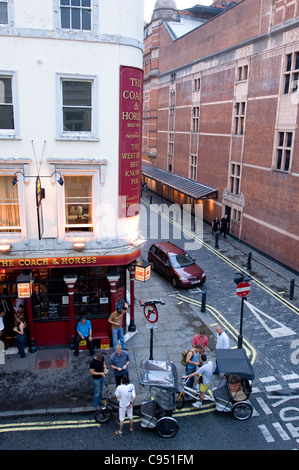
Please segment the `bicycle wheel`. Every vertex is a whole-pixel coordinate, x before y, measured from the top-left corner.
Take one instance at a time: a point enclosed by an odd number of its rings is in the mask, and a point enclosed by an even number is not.
[[[178,409],[182,409],[184,407],[185,403],[185,397],[183,392],[181,392],[176,395],[176,408]]]
[[[160,437],[166,438],[170,438],[175,436],[179,429],[177,422],[174,418],[168,417],[163,417],[157,422],[156,429]]]
[[[253,410],[252,405],[248,402],[240,402],[235,405],[234,405],[232,410],[234,418],[240,420],[246,420],[250,418],[252,414]]]
[[[100,423],[101,424],[108,422],[111,418],[112,414],[112,409],[110,408],[104,407],[98,410],[97,411],[94,418],[96,422]]]
[[[156,306],[150,305],[145,305],[143,310],[145,318],[151,323],[154,323],[158,321],[158,312],[155,307]]]

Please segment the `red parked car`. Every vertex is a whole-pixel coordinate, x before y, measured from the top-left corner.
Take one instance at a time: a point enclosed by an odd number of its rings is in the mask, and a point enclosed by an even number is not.
[[[171,281],[174,287],[190,287],[203,284],[205,282],[206,278],[205,272],[198,266],[188,253],[171,242],[160,242],[152,244],[148,252],[148,260],[151,264],[151,268],[159,272],[169,280]]]

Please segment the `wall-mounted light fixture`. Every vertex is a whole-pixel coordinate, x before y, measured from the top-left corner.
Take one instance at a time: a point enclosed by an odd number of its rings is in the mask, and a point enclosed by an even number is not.
[[[84,250],[86,245],[85,242],[75,242],[74,241],[73,246],[76,251],[80,251]]]
[[[0,247],[0,251],[1,253],[5,253],[9,252],[11,248],[11,244],[1,244]]]
[[[17,174],[22,174],[23,177],[30,178],[37,178],[35,179],[42,178],[50,178],[55,174],[57,173],[59,175],[59,179],[57,181],[62,187],[64,183],[62,176],[60,172],[56,170],[49,176],[50,175],[42,176],[32,176],[24,175],[24,173],[20,171],[17,171],[14,175],[12,183],[15,186],[18,182]]]

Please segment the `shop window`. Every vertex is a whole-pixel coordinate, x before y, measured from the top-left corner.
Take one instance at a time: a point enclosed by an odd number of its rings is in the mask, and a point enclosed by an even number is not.
[[[21,231],[18,190],[18,187],[12,185],[12,176],[0,176],[0,232],[21,232]]]
[[[65,232],[74,231],[93,231],[93,207],[92,188],[93,180],[92,176],[81,176],[78,175],[74,176],[64,176],[65,202]]]
[[[14,130],[14,114],[13,104],[12,81],[12,77],[8,76],[0,76],[0,130]]]
[[[91,0],[60,0],[60,8],[61,24],[61,28],[66,29],[87,31],[91,31],[91,17],[92,15]]]

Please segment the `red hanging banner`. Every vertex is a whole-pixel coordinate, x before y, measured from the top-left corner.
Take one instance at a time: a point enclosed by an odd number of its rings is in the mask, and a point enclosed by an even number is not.
[[[120,66],[120,120],[119,145],[119,217],[129,217],[138,214],[140,209],[141,181],[141,163],[142,141],[142,128],[143,84],[143,69],[126,66]]]

